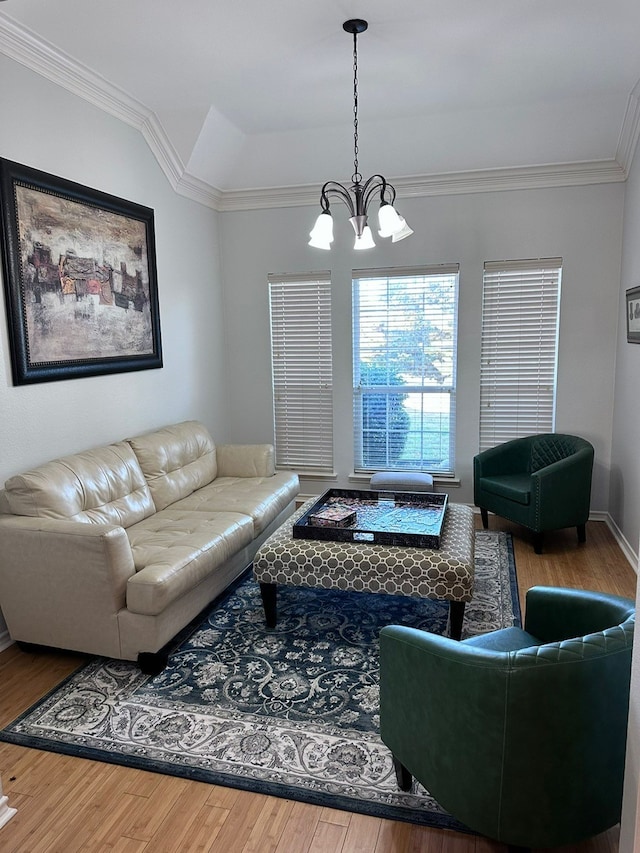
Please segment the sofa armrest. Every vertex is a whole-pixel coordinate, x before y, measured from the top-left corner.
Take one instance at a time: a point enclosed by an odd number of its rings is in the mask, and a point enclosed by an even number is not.
[[[216,446],[217,470],[217,476],[234,477],[266,477],[273,476],[275,472],[275,452],[272,444],[222,444]]]
[[[126,606],[126,582],[135,572],[131,548],[125,530],[120,526],[109,524],[94,524],[64,520],[10,515],[1,515],[0,520],[0,605],[12,638],[29,642],[66,648],[84,648],[71,642],[73,635],[79,633],[102,635],[103,631],[116,633],[117,613]]]

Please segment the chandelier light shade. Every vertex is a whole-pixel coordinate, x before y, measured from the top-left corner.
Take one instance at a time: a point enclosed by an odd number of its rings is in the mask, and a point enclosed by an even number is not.
[[[309,246],[329,250],[333,241],[333,220],[330,210],[330,198],[337,198],[346,205],[350,213],[350,221],[356,233],[354,249],[359,250],[375,247],[372,231],[368,223],[368,210],[370,202],[376,198],[379,202],[378,220],[379,226],[378,234],[384,238],[392,237],[392,242],[397,242],[411,235],[413,231],[394,207],[396,195],[395,189],[382,175],[376,174],[363,182],[358,166],[358,69],[357,36],[368,28],[368,23],[361,19],[350,19],[343,24],[343,29],[353,35],[353,68],[354,124],[354,169],[351,186],[347,187],[336,181],[328,181],[322,187],[320,200],[321,212],[310,234]]]

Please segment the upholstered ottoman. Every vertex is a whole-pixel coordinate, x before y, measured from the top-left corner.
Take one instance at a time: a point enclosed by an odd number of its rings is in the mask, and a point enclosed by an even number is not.
[[[363,542],[338,542],[293,538],[292,525],[316,502],[313,498],[295,512],[264,544],[257,552],[253,564],[253,574],[260,585],[267,625],[274,628],[277,618],[276,598],[278,584],[291,586],[314,587],[429,598],[450,602],[450,636],[460,640],[465,606],[472,598],[474,582],[474,522],[472,509],[466,505],[449,503],[444,520],[440,549],[380,545]]]

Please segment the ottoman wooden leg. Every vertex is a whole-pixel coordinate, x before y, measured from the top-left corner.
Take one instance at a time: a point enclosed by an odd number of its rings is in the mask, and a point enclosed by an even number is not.
[[[450,614],[449,618],[450,624],[450,636],[452,639],[459,640],[461,639],[462,630],[465,608],[465,602],[451,601],[449,605]]]
[[[277,585],[274,583],[266,583],[260,582],[260,589],[265,615],[266,624],[268,628],[275,628],[277,621]]]

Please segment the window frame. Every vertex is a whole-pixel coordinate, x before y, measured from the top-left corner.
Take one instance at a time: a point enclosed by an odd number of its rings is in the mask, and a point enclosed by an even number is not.
[[[369,474],[375,471],[396,470],[415,471],[425,471],[444,477],[455,477],[456,419],[459,279],[460,269],[458,263],[422,266],[366,269],[353,269],[352,274],[352,346],[353,368],[352,398],[353,402],[353,464],[355,474]],[[390,444],[391,440],[387,431],[384,464],[373,465],[368,462],[365,451],[364,398],[360,369],[362,347],[361,336],[362,323],[361,315],[363,311],[360,289],[364,283],[375,279],[385,281],[388,293],[390,284],[406,279],[408,297],[418,290],[415,283],[419,278],[424,280],[420,286],[424,286],[428,279],[441,279],[451,277],[453,305],[447,315],[451,337],[449,349],[450,365],[450,381],[445,384],[433,385],[426,382],[424,375],[420,383],[384,385],[377,383],[368,387],[370,393],[393,395],[401,388],[403,394],[410,393],[423,395],[419,414],[414,416],[424,424],[424,419],[430,415],[429,407],[424,407],[423,402],[431,394],[448,394],[448,413],[441,413],[441,418],[448,421],[447,431],[435,430],[434,434],[446,434],[448,441],[447,461],[445,465],[428,464],[425,448],[426,429],[415,430],[414,435],[419,436],[419,454],[415,465],[402,464],[400,460],[391,458]],[[390,407],[387,403],[385,417],[389,417]],[[415,284],[412,291],[410,280]]]

